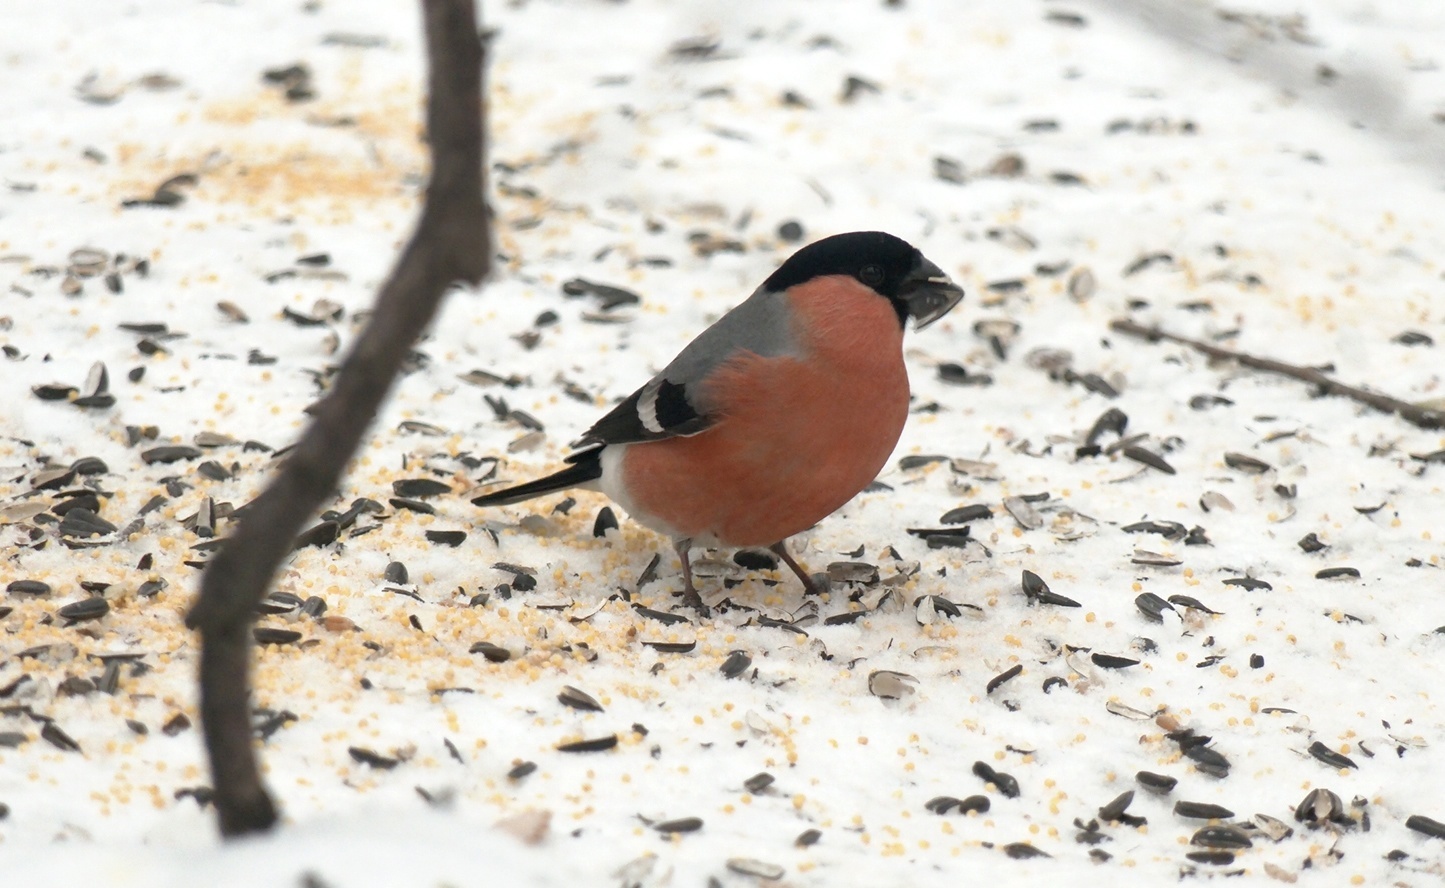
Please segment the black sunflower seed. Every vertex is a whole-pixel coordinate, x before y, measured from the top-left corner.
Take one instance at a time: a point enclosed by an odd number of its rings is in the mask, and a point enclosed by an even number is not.
[[[1198,769],[1205,774],[1219,778],[1227,777],[1230,769],[1230,765],[1227,759],[1220,753],[1206,746],[1200,744],[1186,747],[1183,750],[1184,755],[1194,761]]]
[[[1217,615],[1220,613],[1210,608],[1197,599],[1191,596],[1179,594],[1169,596],[1168,602],[1183,607],[1195,609],[1213,615]]]
[[[118,528],[89,509],[81,508],[73,508],[66,512],[59,526],[59,531],[63,536],[80,537],[85,538],[110,534],[115,532]]]
[[[302,638],[302,633],[298,631],[267,627],[254,627],[253,632],[253,637],[258,644],[265,645],[269,644],[282,645],[295,643]]]
[[[986,686],[986,694],[990,694],[1005,683],[1017,676],[1024,670],[1022,664],[1015,664],[1014,666],[990,679]]]
[[[78,392],[77,387],[66,384],[57,383],[53,384],[43,384],[32,387],[32,392],[39,400],[54,401],[65,400]]]
[[[1309,748],[1310,754],[1318,760],[1335,768],[1342,768],[1357,769],[1358,765],[1347,756],[1332,750],[1319,741],[1314,741]]]
[[[1085,438],[1087,446],[1096,444],[1105,432],[1111,432],[1116,435],[1122,435],[1128,424],[1128,416],[1123,411],[1116,407],[1110,407],[1099,416],[1091,427]]]
[[[1153,592],[1145,592],[1136,597],[1135,602],[1137,609],[1148,619],[1154,622],[1162,623],[1164,611],[1174,611],[1173,606],[1168,602]]]
[[[1149,791],[1161,795],[1166,795],[1171,792],[1178,783],[1177,778],[1146,771],[1139,771],[1136,775],[1136,780]]]
[[[384,570],[383,578],[386,582],[399,585],[407,585],[409,576],[407,568],[404,563],[397,561],[393,561],[388,564]]]
[[[496,663],[507,662],[512,655],[507,649],[486,641],[473,643],[469,649],[469,653],[476,654],[482,654],[487,661]]]
[[[145,450],[141,454],[141,460],[147,464],[166,464],[184,460],[196,459],[202,456],[203,452],[197,448],[185,445],[166,445]]]
[[[677,834],[693,832],[700,830],[704,824],[702,819],[697,817],[685,817],[662,821],[652,824],[653,829],[662,834]]]
[[[1297,544],[1305,553],[1316,553],[1329,547],[1320,540],[1315,532],[1310,532],[1300,539]]]
[[[42,596],[50,593],[51,588],[47,583],[36,580],[17,580],[8,584],[6,588],[7,593],[14,595],[27,595]]]
[[[1345,566],[1341,567],[1328,568],[1318,571],[1315,575],[1317,579],[1356,578],[1360,578],[1361,575],[1359,570],[1352,567]]]
[[[1134,790],[1127,790],[1105,805],[1098,809],[1098,819],[1104,822],[1120,821],[1134,798]]]
[[[392,486],[394,492],[398,497],[407,498],[423,498],[441,495],[451,492],[450,485],[431,478],[413,478],[394,481]]]
[[[1052,856],[1026,842],[1016,842],[1004,845],[1002,849],[1006,855],[1013,859],[1048,858]]]
[[[1233,811],[1217,804],[1195,802],[1184,800],[1178,800],[1173,810],[1176,816],[1195,819],[1228,819],[1235,816]]]
[[[427,530],[424,535],[427,540],[434,543],[451,547],[458,547],[467,539],[466,531]]]
[[[732,679],[744,673],[752,664],[752,657],[745,650],[732,650],[719,670],[725,678]]]
[[[110,609],[109,602],[99,596],[94,598],[83,599],[61,607],[57,612],[58,616],[73,623],[82,622],[99,619],[107,615]]]
[[[1176,474],[1176,470],[1160,456],[1137,445],[1130,445],[1123,448],[1121,452],[1123,456],[1134,461],[1171,475]]]
[[[620,528],[618,520],[613,510],[609,507],[603,507],[598,513],[595,520],[592,533],[595,538],[605,537],[608,531]]]
[[[1272,585],[1265,581],[1249,577],[1240,577],[1236,578],[1230,578],[1223,580],[1224,585],[1237,586],[1243,588],[1249,591],[1264,590],[1272,590]]]
[[[1127,533],[1151,533],[1160,535],[1172,541],[1184,538],[1188,532],[1183,524],[1176,522],[1143,521],[1124,526],[1122,530]]]
[[[323,521],[299,534],[292,548],[297,550],[308,547],[323,547],[336,541],[340,531],[340,525],[333,521]]]
[[[867,615],[867,611],[860,610],[830,615],[824,619],[824,625],[831,626],[849,624],[853,623]]]
[[[518,780],[522,779],[536,771],[538,767],[535,762],[529,761],[524,761],[519,763],[509,770],[506,776],[511,780]]]
[[[794,845],[799,848],[804,848],[809,847],[817,843],[820,839],[822,835],[821,831],[815,828],[811,828],[804,831],[797,836],[794,841]]]
[[[81,752],[81,746],[53,721],[46,721],[40,733],[40,737],[64,752]]]
[[[992,513],[991,507],[983,504],[972,504],[972,505],[956,508],[945,513],[940,519],[940,523],[948,525],[962,524],[991,517]]]
[[[743,786],[749,793],[756,794],[762,793],[770,787],[775,782],[775,778],[767,772],[760,772],[744,781]]]
[[[642,641],[643,645],[661,653],[689,653],[696,649],[696,641],[682,642]]]
[[[924,803],[925,810],[935,814],[942,815],[946,814],[961,804],[961,800],[957,798],[949,796],[937,796]]]
[[[619,741],[616,733],[600,737],[561,744],[556,747],[557,751],[569,753],[583,753],[607,751],[617,746]]]
[[[583,711],[604,712],[603,706],[589,694],[575,687],[569,685],[563,687],[557,697],[558,701],[564,705]]]
[[[1251,474],[1261,474],[1270,470],[1272,466],[1268,463],[1254,457],[1245,454],[1234,452],[1227,452],[1223,458],[1226,465],[1237,470]]]
[[[1202,851],[1192,851],[1185,854],[1189,860],[1199,863],[1222,866],[1229,865],[1235,862],[1235,854],[1228,850],[1206,850]]]
[[[983,761],[976,761],[972,768],[972,772],[987,783],[992,783],[999,793],[1008,798],[1017,798],[1020,794],[1020,787],[1017,780],[1009,774],[999,772]]]
[[[1069,607],[1081,607],[1080,603],[1068,597],[1052,592],[1043,579],[1034,572],[1027,570],[1022,570],[1022,591],[1031,603]]]
[[[1345,816],[1343,803],[1339,796],[1330,790],[1322,788],[1315,788],[1308,793],[1294,811],[1295,820],[1317,826],[1329,822],[1337,822]]]
[[[1137,665],[1141,662],[1136,659],[1104,653],[1091,653],[1091,661],[1096,665],[1102,668],[1113,669],[1122,669]]]
[[[389,504],[396,509],[410,511],[420,514],[435,515],[436,511],[435,507],[420,500],[401,497],[393,497],[388,499]]]
[[[639,605],[633,605],[634,611],[642,617],[660,622],[666,625],[672,625],[690,622],[687,617],[672,613],[659,611]]]
[[[1406,827],[1411,830],[1433,838],[1445,839],[1445,824],[1424,815],[1415,814],[1408,817],[1405,822]]]
[[[1197,830],[1190,839],[1190,844],[1219,849],[1240,850],[1252,847],[1253,842],[1244,830],[1234,826],[1226,825],[1210,825]]]
[[[359,764],[363,764],[378,770],[390,770],[396,767],[401,761],[396,758],[382,755],[368,748],[352,746],[347,748],[349,756]]]
[[[166,721],[162,727],[162,733],[168,736],[176,736],[193,726],[190,720],[183,712],[178,712]]]
[[[107,464],[99,458],[93,457],[82,457],[71,464],[69,469],[77,474],[86,476],[105,473],[109,471]]]

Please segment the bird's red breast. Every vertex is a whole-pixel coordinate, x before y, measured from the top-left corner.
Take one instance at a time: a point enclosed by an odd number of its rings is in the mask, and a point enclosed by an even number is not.
[[[730,547],[770,545],[807,529],[846,503],[876,477],[895,447],[907,417],[910,390],[902,355],[902,326],[893,305],[851,277],[830,274],[788,290],[792,332],[799,346],[797,355],[764,358],[744,351],[724,362],[703,381],[721,419],[702,434],[628,445],[619,469],[634,516],[676,536]]]

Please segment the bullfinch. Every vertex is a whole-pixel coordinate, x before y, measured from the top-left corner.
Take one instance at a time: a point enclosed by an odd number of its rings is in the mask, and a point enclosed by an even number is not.
[[[508,505],[573,487],[600,490],[639,522],[670,537],[681,560],[685,602],[703,614],[708,613],[693,583],[689,554],[691,547],[767,547],[786,563],[811,594],[819,589],[787,549],[784,542],[834,512],[874,480],[898,442],[908,413],[910,390],[902,352],[904,326],[911,317],[920,330],[949,312],[965,295],[942,270],[905,241],[883,232],[855,232],[824,238],[797,251],[750,296],[701,333],[659,373],[595,423],[574,445],[566,468],[547,477],[476,497],[476,506]]]

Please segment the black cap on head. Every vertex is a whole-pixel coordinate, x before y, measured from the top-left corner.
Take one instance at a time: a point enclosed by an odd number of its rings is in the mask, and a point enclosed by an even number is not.
[[[847,233],[824,238],[797,251],[763,283],[768,290],[779,292],[821,276],[838,275],[853,277],[891,301],[902,325],[911,316],[918,319],[920,327],[937,319],[962,297],[962,291],[952,284],[938,267],[923,257],[919,250],[900,238],[884,232],[868,231]],[[934,298],[932,307],[921,311],[918,300],[922,290],[938,291],[940,287],[947,292],[942,298],[948,303],[944,308]]]

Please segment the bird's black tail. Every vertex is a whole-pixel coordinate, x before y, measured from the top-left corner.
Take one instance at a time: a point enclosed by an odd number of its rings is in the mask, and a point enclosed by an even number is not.
[[[599,478],[602,473],[600,459],[601,447],[595,450],[573,455],[568,461],[576,461],[564,469],[551,475],[526,483],[485,494],[473,499],[472,503],[478,506],[496,506],[513,504],[550,493],[582,485]]]

